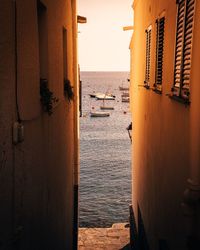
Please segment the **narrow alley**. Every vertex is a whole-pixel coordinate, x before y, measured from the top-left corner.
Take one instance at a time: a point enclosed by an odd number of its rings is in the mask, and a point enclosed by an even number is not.
[[[118,250],[122,249],[145,250],[200,250],[200,72],[199,68],[200,62],[200,0],[133,0],[114,0],[104,1],[82,0],[0,0],[0,250]],[[122,213],[114,218],[113,207],[107,212],[114,220],[107,228],[104,224],[108,217],[100,220],[101,226],[89,226],[87,218],[80,227],[79,211],[81,202],[80,195],[80,128],[81,104],[84,98],[81,91],[81,72],[103,72],[111,70],[113,74],[120,71],[129,73],[129,93],[115,103],[126,102],[130,111],[130,123],[124,125],[124,129],[128,128],[130,139],[127,135],[131,153],[131,173],[127,174],[120,152],[125,157],[124,144],[120,143],[121,150],[113,149],[114,158],[119,160],[120,169],[100,165],[98,169],[107,177],[106,167],[111,171],[110,176],[114,177],[114,184],[118,189],[109,188],[108,182],[99,180],[98,175],[93,183],[84,176],[85,185],[90,184],[101,189],[105,192],[109,191],[113,196],[122,195],[117,201]],[[95,119],[96,114],[105,118],[109,128],[109,119],[117,123],[117,119],[112,119],[115,111],[127,116],[128,110],[120,110],[113,106],[111,111],[105,110],[105,103],[101,105],[102,95],[90,93],[105,111],[89,109],[89,119]],[[119,171],[127,184],[129,177],[131,190],[122,187],[122,179],[113,176]],[[104,80],[97,77],[104,89],[103,96],[113,100],[114,96],[107,95],[108,89]],[[121,12],[128,7],[126,16],[131,12],[131,20],[124,24]],[[117,132],[110,132],[113,146],[116,141]],[[105,139],[102,128],[98,128],[99,138]],[[80,1],[86,7],[85,12],[79,12]],[[120,45],[128,50],[128,57],[122,52]],[[93,25],[98,15],[100,24],[105,26]],[[90,205],[82,210],[82,215],[90,210]],[[123,43],[122,36],[127,38],[129,32],[131,38]],[[106,30],[108,34],[99,36],[101,30]],[[96,133],[88,133],[88,137],[93,139]],[[114,37],[114,30],[120,31],[118,37]],[[83,65],[84,59],[89,59],[89,65]],[[92,18],[87,18],[87,11],[92,12]],[[84,191],[87,200],[89,195],[87,187]],[[83,53],[78,53],[79,43],[82,48]],[[118,11],[119,15],[114,19],[112,15]],[[126,213],[123,205],[130,205]],[[85,27],[80,32],[80,26],[84,23]],[[85,37],[87,24],[90,29]],[[100,7],[106,3],[104,12]],[[112,198],[107,199],[104,204],[108,204]],[[91,159],[91,167],[96,160]],[[95,219],[100,219],[95,213]],[[109,21],[104,22],[108,16]],[[110,53],[112,48],[116,49]]]

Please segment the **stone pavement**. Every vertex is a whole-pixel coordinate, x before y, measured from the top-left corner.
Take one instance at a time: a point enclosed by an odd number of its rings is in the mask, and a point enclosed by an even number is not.
[[[115,223],[117,224],[113,224],[111,228],[79,228],[79,235],[78,242],[79,250],[111,250],[130,249],[129,244],[129,227],[128,223]]]

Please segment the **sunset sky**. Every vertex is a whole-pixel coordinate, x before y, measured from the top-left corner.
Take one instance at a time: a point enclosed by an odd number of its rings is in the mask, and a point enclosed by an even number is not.
[[[84,16],[88,19],[86,24],[79,24],[79,32],[78,36],[79,50],[79,60],[81,71],[129,71],[130,59],[129,47],[132,31],[123,31],[123,27],[133,25],[133,14],[132,7],[133,0],[78,0],[78,15]]]

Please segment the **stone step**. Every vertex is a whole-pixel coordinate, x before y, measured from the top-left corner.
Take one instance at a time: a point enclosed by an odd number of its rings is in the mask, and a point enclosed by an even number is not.
[[[111,250],[130,249],[129,246],[129,228],[128,223],[114,223],[111,228],[79,228],[79,233],[78,242],[79,250]]]

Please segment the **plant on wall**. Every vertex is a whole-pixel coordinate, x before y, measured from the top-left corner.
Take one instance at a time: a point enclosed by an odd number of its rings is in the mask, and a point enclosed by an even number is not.
[[[58,98],[54,97],[53,92],[49,90],[48,86],[48,82],[47,79],[40,79],[40,94],[41,98],[40,99],[44,109],[44,111],[48,113],[48,115],[51,115],[53,112],[53,104],[58,102]]]
[[[72,101],[74,97],[73,88],[71,85],[69,80],[68,79],[64,79],[64,94],[66,98],[67,98],[70,103],[71,99]]]

